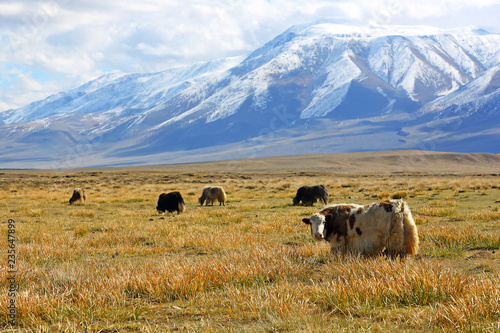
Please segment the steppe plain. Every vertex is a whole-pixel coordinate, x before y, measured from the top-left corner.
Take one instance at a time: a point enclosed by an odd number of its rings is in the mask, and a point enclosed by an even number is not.
[[[5,331],[50,332],[157,332],[170,331],[193,332],[430,332],[499,332],[500,325],[500,156],[492,154],[464,154],[411,151],[290,156],[172,165],[62,170],[0,170],[0,247],[4,254],[0,268],[0,327]],[[291,206],[297,187],[323,183],[329,190],[331,203],[368,203],[389,198],[404,198],[411,208],[419,230],[420,250],[418,255],[403,261],[384,258],[332,257],[327,243],[313,241],[301,219],[319,210],[321,206]],[[9,325],[9,269],[7,260],[9,220],[15,221],[16,287],[16,326]],[[171,191],[181,191],[188,208],[185,213],[161,215],[155,211],[158,194]],[[229,198],[225,206],[199,206],[197,199],[206,185],[223,185]],[[84,187],[89,195],[86,204],[67,205],[74,187]]]

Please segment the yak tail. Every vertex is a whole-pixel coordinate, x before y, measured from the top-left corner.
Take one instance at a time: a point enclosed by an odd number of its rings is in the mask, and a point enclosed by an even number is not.
[[[227,198],[226,194],[223,188],[221,186],[220,190],[221,188],[220,199],[219,197],[219,202],[222,202],[224,204],[226,202]]]
[[[406,254],[413,255],[417,254],[419,247],[419,240],[417,228],[410,209],[407,204],[403,201],[403,205],[402,209],[403,215],[404,239],[405,246],[406,250]]]
[[[185,206],[184,202],[179,202],[178,205],[179,213],[181,213],[185,211]]]
[[[181,195],[181,197],[179,199],[178,205],[178,209],[179,213],[181,213],[185,211],[185,204],[184,200]]]

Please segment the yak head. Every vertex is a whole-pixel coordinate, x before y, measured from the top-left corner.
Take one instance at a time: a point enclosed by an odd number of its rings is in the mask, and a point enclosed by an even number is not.
[[[315,213],[309,218],[304,218],[302,221],[307,224],[310,225],[311,235],[312,236],[314,240],[319,241],[324,240],[326,235],[325,234],[325,216],[319,213]]]

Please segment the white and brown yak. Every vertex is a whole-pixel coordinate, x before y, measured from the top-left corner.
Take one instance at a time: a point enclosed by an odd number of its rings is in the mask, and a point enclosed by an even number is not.
[[[219,202],[219,205],[225,205],[227,198],[226,194],[223,188],[219,186],[207,186],[202,189],[202,194],[199,200],[200,205],[203,205],[204,203],[213,205],[216,200]]]
[[[71,205],[78,201],[84,204],[85,204],[86,198],[86,194],[84,189],[80,188],[75,188],[73,192],[72,196],[69,201],[70,206]]]
[[[367,205],[347,204],[337,204],[326,206],[318,213],[313,214],[310,218],[303,218],[303,222],[310,225],[312,237],[318,241],[325,240],[329,242],[332,254],[341,254],[350,253],[371,256],[385,253],[393,258],[399,255],[402,259],[407,255],[413,255],[417,254],[419,246],[418,232],[408,204],[402,200],[388,200]]]

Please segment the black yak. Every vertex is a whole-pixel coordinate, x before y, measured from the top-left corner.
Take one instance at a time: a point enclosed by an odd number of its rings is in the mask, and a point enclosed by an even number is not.
[[[157,208],[158,213],[165,213],[166,210],[170,213],[177,211],[177,215],[185,211],[185,204],[181,194],[176,191],[173,192],[160,194],[158,201]]]
[[[319,199],[325,206],[328,202],[328,197],[329,199],[328,191],[324,185],[316,185],[314,186],[303,186],[298,189],[295,198],[293,198],[293,205],[299,205],[301,201],[305,205],[312,205]]]

